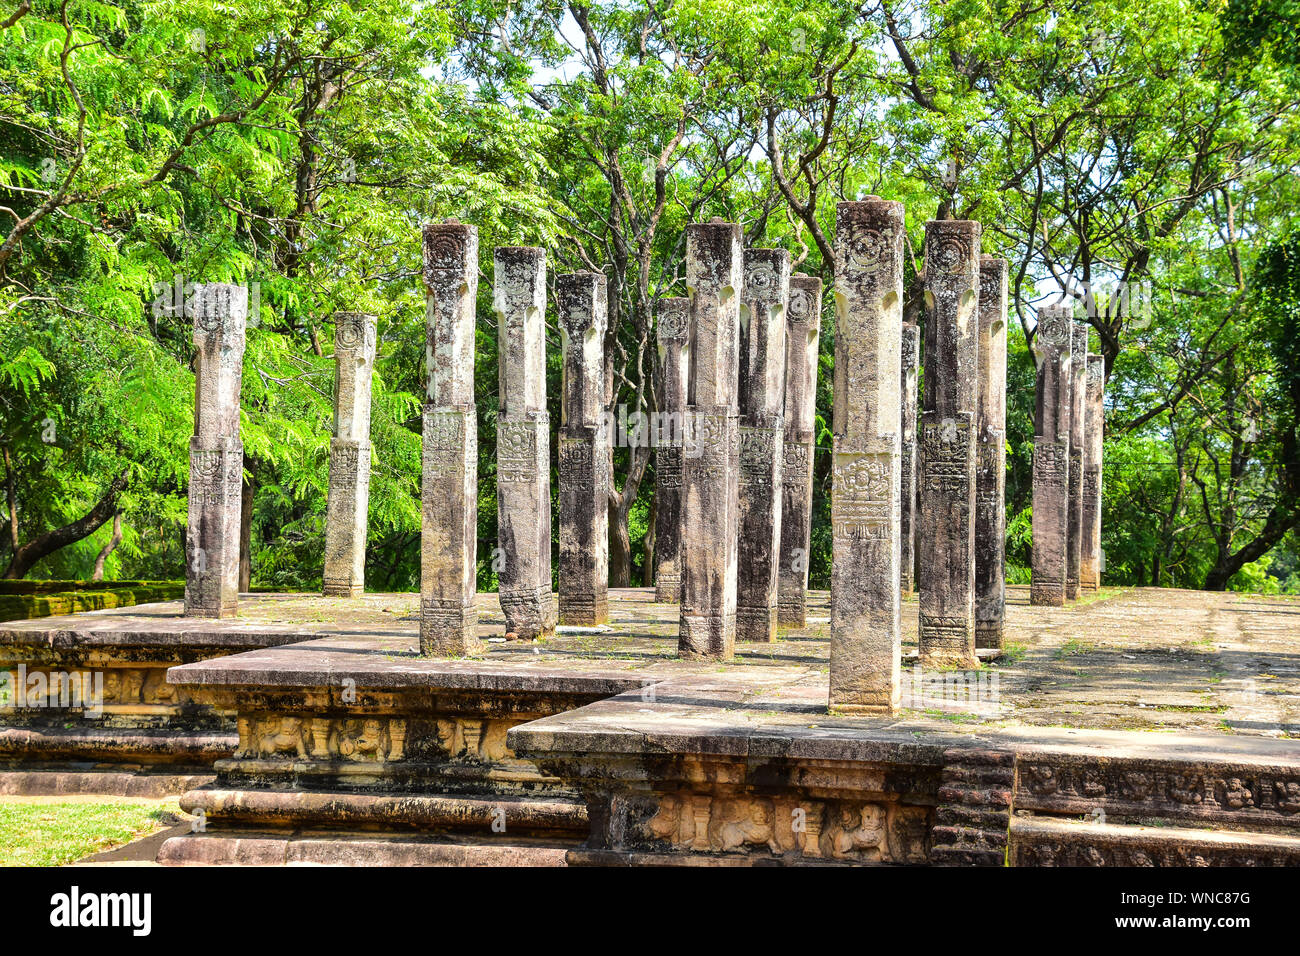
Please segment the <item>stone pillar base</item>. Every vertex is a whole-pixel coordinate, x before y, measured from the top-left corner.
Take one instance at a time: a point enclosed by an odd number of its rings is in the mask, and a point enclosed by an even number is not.
[[[242,442],[236,437],[205,441],[190,439],[190,482],[188,498],[189,515],[186,542],[186,581],[183,613],[188,617],[225,618],[237,613],[243,452]]]
[[[977,622],[975,626],[975,645],[977,649],[1001,649],[1003,645],[1003,624],[999,622]]]
[[[465,606],[452,602],[441,602],[426,598],[421,600],[421,615],[420,648],[422,656],[467,656],[481,650],[481,644],[477,638],[478,612],[473,605]]]
[[[1031,583],[1030,604],[1036,606],[1063,607],[1065,603],[1065,593],[1062,584],[1058,582],[1049,582],[1043,581]]]
[[[777,606],[763,607],[744,607],[738,606],[736,615],[737,641],[756,642],[775,642],[778,622],[778,610]]]
[[[683,604],[679,627],[679,654],[684,657],[705,657],[729,659],[734,655],[734,643],[737,624],[735,614],[725,615],[711,615],[694,611]]]
[[[360,584],[351,584],[344,582],[327,582],[323,586],[322,593],[324,597],[355,598],[361,597],[364,593],[364,586]]]
[[[609,613],[607,595],[567,595],[561,592],[559,599],[559,622],[566,625],[593,626],[608,623]]]
[[[784,594],[778,606],[777,624],[782,627],[799,628],[805,627],[807,622],[806,611],[806,596],[802,593],[796,595],[791,595],[787,601]]]
[[[681,588],[679,576],[674,575],[670,576],[665,574],[660,564],[660,570],[656,573],[655,590],[655,602],[676,603],[680,601]]]
[[[499,592],[499,599],[506,621],[507,634],[512,633],[520,640],[531,640],[553,636],[557,625],[557,609],[549,587],[533,589],[515,589]]]

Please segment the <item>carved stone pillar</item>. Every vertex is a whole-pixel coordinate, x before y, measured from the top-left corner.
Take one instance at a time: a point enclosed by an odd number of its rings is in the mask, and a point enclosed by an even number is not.
[[[681,520],[683,448],[689,369],[689,332],[690,300],[686,298],[667,298],[659,301],[656,309],[658,353],[663,391],[660,406],[659,440],[655,447],[656,514],[655,537],[655,574],[656,602],[678,602],[681,594]]]
[[[561,624],[598,625],[608,621],[608,499],[610,458],[604,412],[604,338],[607,319],[606,280],[600,273],[584,272],[556,277],[556,294],[563,353],[562,421],[559,434],[560,531],[559,618]]]
[[[474,393],[475,309],[478,275],[478,238],[476,227],[450,222],[426,225],[423,230],[423,274],[426,297],[426,399],[423,409],[420,649],[423,656],[465,656],[480,648],[476,633],[478,618],[475,606],[477,547],[477,424]]]
[[[815,422],[822,288],[820,278],[796,274],[791,276],[786,318],[786,370],[784,400],[784,435],[781,470],[780,562],[778,588],[778,623],[783,626],[804,627],[806,623],[806,603],[809,563],[815,442]]]
[[[228,284],[197,285],[185,309],[193,318],[196,355],[195,427],[190,443],[190,468],[186,546],[186,583],[184,600],[185,616],[220,618],[232,616],[237,612],[243,465],[243,448],[240,436],[240,396],[247,313],[247,288]]]
[[[912,323],[903,323],[901,335],[901,420],[900,425],[901,447],[901,473],[900,588],[903,593],[908,594],[915,592],[917,500],[917,474],[919,462],[917,439],[918,396],[917,392],[920,349],[920,329]]]
[[[1071,324],[1070,406],[1069,412],[1070,466],[1068,492],[1068,525],[1066,591],[1066,600],[1077,600],[1079,594],[1083,528],[1083,475],[1085,395],[1086,389],[1088,324],[1076,321]]]
[[[781,506],[781,468],[783,451],[786,344],[785,306],[789,295],[789,254],[784,250],[753,249],[744,251],[744,284],[741,301],[739,386],[740,440],[737,600],[737,641],[771,642],[776,638]]]
[[[495,252],[494,310],[497,314],[499,347],[499,405],[497,431],[498,539],[503,566],[499,574],[499,597],[508,633],[526,641],[553,634],[557,616],[551,590],[549,417],[546,410],[544,317],[546,263],[544,250],[528,247],[498,247]]]
[[[1101,562],[1101,526],[1104,419],[1104,356],[1090,354],[1087,358],[1083,468],[1083,505],[1080,586],[1082,591],[1096,591],[1100,584]]]
[[[935,220],[926,224],[925,261],[925,376],[920,448],[920,501],[917,547],[921,555],[919,590],[920,609],[919,646],[921,661],[975,666],[974,612],[975,556],[974,546],[976,419],[978,396],[979,292],[980,224],[972,220]]]
[[[330,451],[323,589],[325,596],[358,597],[364,592],[364,568],[367,537],[368,499],[370,472],[370,421],[371,385],[376,345],[375,316],[359,313],[337,313],[335,317],[335,362],[336,366],[334,428]]]
[[[692,224],[687,226],[687,286],[691,293],[689,414],[683,460],[682,537],[682,571],[679,652],[685,656],[705,656],[729,660],[733,656],[736,631],[739,438],[737,399],[739,332],[739,298],[742,285],[742,257],[739,225],[715,220],[707,224]]]
[[[1002,648],[1005,611],[1005,457],[1007,264],[1005,260],[984,256],[980,263],[979,333],[978,358],[979,375],[975,536],[976,602],[975,638],[977,648]]]
[[[863,201],[838,204],[835,245],[836,347],[833,413],[831,649],[830,647],[830,707],[857,713],[890,713],[899,706],[901,641],[899,592],[900,466],[899,428],[904,218],[903,204],[871,197]]]
[[[1069,377],[1071,346],[1070,307],[1062,305],[1045,306],[1039,313],[1039,324],[1033,341],[1037,360],[1036,403],[1033,475],[1031,600],[1033,605],[1062,607],[1065,599],[1068,482],[1069,474]]]

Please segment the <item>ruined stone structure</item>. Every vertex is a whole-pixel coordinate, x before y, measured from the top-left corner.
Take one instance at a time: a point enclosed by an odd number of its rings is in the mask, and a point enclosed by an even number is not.
[[[980,262],[977,443],[976,456],[975,570],[976,577],[975,622],[976,648],[1001,648],[1005,612],[1005,458],[1007,267],[1005,260],[983,255]]]
[[[474,395],[475,313],[478,273],[478,239],[476,227],[450,222],[426,225],[423,230],[423,276],[427,303],[426,332],[427,385],[423,416],[420,652],[427,656],[462,656],[479,649],[475,604],[477,548],[477,420]]]
[[[655,447],[656,516],[655,531],[655,579],[656,601],[675,602],[680,598],[681,576],[681,514],[683,463],[683,444],[689,372],[689,334],[690,300],[686,298],[668,298],[658,301],[656,313],[657,336],[662,388],[660,410],[665,427],[661,427],[659,443]]]
[[[607,320],[606,279],[601,273],[583,272],[556,277],[556,296],[563,352],[562,419],[559,434],[560,529],[559,621],[565,625],[599,625],[608,620],[608,540],[609,438],[604,413],[604,337]]]
[[[1100,355],[1088,355],[1087,360],[1084,434],[1082,497],[1082,535],[1080,573],[1080,587],[1082,591],[1096,591],[1100,586],[1101,560],[1101,544],[1102,468],[1104,425],[1104,388],[1105,374],[1104,357]]]
[[[889,713],[899,706],[901,641],[899,588],[900,474],[899,414],[904,214],[902,203],[873,198],[838,204],[836,232],[836,351],[833,414],[832,526],[832,592],[829,706],[853,713]]]
[[[909,594],[915,592],[917,497],[917,470],[918,466],[917,431],[918,399],[917,391],[920,348],[920,330],[914,323],[904,323],[902,327],[901,371],[901,473],[900,588],[903,593]]]
[[[752,249],[744,251],[744,283],[741,300],[738,387],[740,454],[737,571],[737,641],[775,641],[778,615],[778,570],[780,561],[783,439],[786,360],[786,304],[789,294],[790,254],[784,250]]]
[[[499,403],[497,433],[498,540],[502,564],[499,574],[499,600],[506,619],[507,634],[527,641],[552,634],[556,624],[556,612],[551,593],[551,538],[549,416],[546,407],[545,376],[545,332],[546,258],[543,249],[528,247],[498,247],[495,252],[493,306],[497,317],[499,348]]]
[[[1069,396],[1069,411],[1070,469],[1068,478],[1066,599],[1076,601],[1079,595],[1083,515],[1083,485],[1084,423],[1086,379],[1088,324],[1074,320],[1071,324],[1071,354]]]
[[[687,285],[690,292],[690,377],[682,494],[682,570],[679,651],[684,655],[730,659],[734,653],[736,628],[739,435],[737,400],[739,336],[739,298],[742,285],[742,256],[739,225],[716,220],[687,226]]]
[[[806,592],[808,583],[815,442],[815,416],[822,289],[821,279],[797,273],[791,276],[786,316],[786,348],[784,410],[784,439],[782,444],[779,578],[778,583],[778,623],[783,626],[804,627],[806,623]]]
[[[335,362],[336,366],[334,428],[330,451],[323,590],[326,596],[357,597],[363,593],[370,470],[370,421],[371,385],[376,345],[375,316],[359,313],[338,313],[335,317]]]
[[[1041,309],[1033,346],[1037,361],[1035,430],[1033,474],[1031,604],[1063,607],[1065,597],[1069,470],[1069,374],[1071,358],[1071,319],[1069,306],[1051,305]]]
[[[234,615],[237,611],[243,466],[243,448],[240,436],[240,396],[247,313],[247,288],[229,284],[197,285],[185,308],[193,320],[196,355],[195,429],[190,442],[190,465],[186,551],[185,612],[186,616],[220,618]]]
[[[980,224],[964,220],[939,220],[926,223],[924,389],[920,441],[918,549],[921,554],[919,588],[919,648],[922,662],[952,662],[975,666],[975,531],[976,415],[979,394],[978,375],[980,260]]]

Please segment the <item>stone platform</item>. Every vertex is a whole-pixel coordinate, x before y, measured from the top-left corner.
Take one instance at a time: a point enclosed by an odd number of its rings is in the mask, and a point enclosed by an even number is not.
[[[113,672],[102,713],[93,718],[54,706],[0,711],[1,785],[12,792],[146,792],[189,787],[182,805],[201,816],[205,831],[165,842],[159,859],[168,863],[291,862],[625,864],[1155,863],[1300,863],[1300,654],[1300,600],[1148,589],[1110,591],[1066,608],[1030,607],[1027,588],[1009,588],[1005,651],[973,672],[928,672],[915,667],[916,601],[904,600],[904,709],[892,718],[848,716],[827,712],[827,594],[809,594],[808,625],[767,644],[739,644],[732,663],[678,660],[676,608],[639,589],[611,592],[609,629],[572,628],[540,643],[507,643],[496,595],[480,595],[482,657],[444,660],[419,658],[417,595],[368,595],[353,600],[303,595],[249,595],[231,620],[181,618],[178,602],[3,625],[0,646],[10,668]]]
[[[215,764],[217,781],[185,795],[182,806],[202,813],[206,832],[167,841],[159,859],[172,863],[338,861],[389,863],[448,862],[791,864],[957,863],[990,865],[1300,863],[1300,655],[1300,601],[1283,598],[1159,590],[1102,591],[1094,600],[1064,608],[1030,607],[1027,588],[1010,588],[1004,655],[970,672],[923,672],[905,661],[904,710],[889,719],[827,713],[827,595],[810,594],[808,626],[769,644],[739,644],[733,662],[688,663],[676,657],[676,605],[655,603],[652,590],[611,591],[609,630],[573,629],[540,643],[507,643],[495,595],[480,595],[482,657],[445,660],[419,658],[416,595],[373,595],[345,601],[302,595],[253,597],[234,620],[210,623],[228,633],[292,635],[293,642],[176,667],[168,678],[187,698],[238,716],[238,744]],[[905,654],[915,649],[916,603],[904,601]]]

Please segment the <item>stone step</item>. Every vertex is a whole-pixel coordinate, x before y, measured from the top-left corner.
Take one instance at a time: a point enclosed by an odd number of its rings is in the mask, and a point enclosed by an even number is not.
[[[1202,829],[1173,826],[1122,825],[1018,815],[1011,820],[1009,857],[1011,866],[1300,866],[1300,835]]]
[[[588,829],[587,808],[581,801],[559,797],[478,796],[328,792],[281,790],[237,790],[212,787],[187,792],[180,801],[182,809],[192,814],[201,812],[208,820],[251,822],[260,827],[297,827],[310,826],[349,829],[356,827],[430,828],[477,831],[490,841],[501,832],[493,827],[504,827],[504,832],[557,832],[585,836]]]
[[[449,839],[407,839],[348,833],[306,835],[272,832],[234,837],[199,833],[170,839],[163,844],[156,861],[163,865],[198,865],[283,866],[306,865],[367,866],[516,866],[539,867],[565,866],[570,846],[560,843],[532,842],[508,840],[472,842]]]
[[[43,796],[93,794],[120,797],[143,798],[156,798],[178,795],[213,782],[214,778],[212,774],[190,774],[159,772],[133,772],[126,770],[26,770],[0,771],[0,795]]]
[[[129,728],[84,727],[75,725],[70,728],[0,728],[0,757],[26,760],[65,758],[210,765],[218,758],[229,756],[238,744],[237,734],[220,731],[169,731]]]

